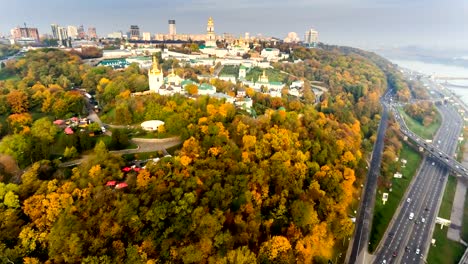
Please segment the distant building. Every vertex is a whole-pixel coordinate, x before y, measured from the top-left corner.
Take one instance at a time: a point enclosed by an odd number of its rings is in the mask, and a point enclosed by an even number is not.
[[[216,36],[214,30],[214,22],[212,18],[213,17],[210,17],[207,24],[207,33],[205,41],[205,46],[208,47],[217,47],[216,42]]]
[[[72,39],[77,39],[78,37],[78,28],[75,26],[69,26],[71,25],[67,26],[67,31],[68,37],[70,37]]]
[[[315,29],[311,29],[307,31],[306,31],[304,39],[304,43],[307,44],[311,44],[316,45],[318,42],[318,31],[314,30]]]
[[[177,33],[176,32],[176,21],[174,20],[168,20],[169,28],[169,36],[174,40]]]
[[[109,38],[116,39],[121,39],[122,37],[122,32],[113,32],[109,34],[108,35],[107,37]]]
[[[284,40],[284,42],[289,43],[295,43],[300,41],[300,39],[297,34],[296,32],[289,32],[287,36]]]
[[[37,28],[21,27],[16,27],[10,30],[12,31],[10,32],[12,36],[15,41],[20,40],[30,40],[34,42],[39,42],[39,35],[38,30]]]
[[[143,32],[143,40],[146,41],[150,41],[151,39],[151,33],[149,32]]]
[[[88,27],[88,38],[91,39],[97,39],[98,37],[96,32],[96,28],[94,27]]]
[[[59,26],[56,24],[51,24],[52,35],[53,39],[59,39],[59,34],[58,30]]]
[[[133,40],[139,40],[140,38],[140,30],[138,25],[131,25],[130,28],[130,39]]]
[[[65,46],[67,46],[68,37],[68,33],[67,28],[58,26],[58,36],[59,44]]]
[[[81,39],[85,39],[86,37],[86,35],[83,25],[80,25],[79,29],[78,27],[78,38]]]
[[[261,51],[261,57],[265,58],[269,61],[279,58],[280,52],[280,50],[276,48],[266,48]]]

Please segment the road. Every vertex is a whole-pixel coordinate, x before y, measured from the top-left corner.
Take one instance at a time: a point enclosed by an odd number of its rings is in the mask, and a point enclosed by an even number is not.
[[[181,141],[177,136],[172,138],[160,139],[146,139],[134,138],[129,141],[139,146],[137,149],[127,149],[114,151],[110,151],[110,153],[119,155],[126,154],[143,153],[147,152],[160,151],[158,150],[164,151],[168,148],[179,145]],[[61,163],[58,167],[67,167],[76,166],[88,160],[92,155],[85,155],[81,157],[81,158]]]
[[[435,224],[435,219],[438,213],[449,171],[446,165],[442,163],[440,157],[430,155],[424,158],[419,171],[408,188],[407,192],[399,207],[376,252],[376,257],[374,263],[420,263],[425,262]],[[448,155],[453,155],[456,148],[458,137],[462,127],[462,123],[461,118],[453,107],[441,104],[438,108],[443,118],[441,126],[437,134],[434,139],[434,145]],[[413,219],[409,219],[412,212],[414,215]]]
[[[348,250],[346,263],[366,263],[367,252],[369,237],[371,229],[372,218],[375,201],[375,195],[377,187],[377,180],[380,170],[381,159],[384,145],[384,138],[388,121],[388,111],[384,103],[383,106],[383,111],[377,134],[377,139],[374,145],[371,162],[369,168],[364,191],[361,198],[361,202],[356,221],[356,224],[353,238],[351,242],[350,252]],[[390,90],[384,96],[383,100],[387,100],[385,98],[390,96]]]

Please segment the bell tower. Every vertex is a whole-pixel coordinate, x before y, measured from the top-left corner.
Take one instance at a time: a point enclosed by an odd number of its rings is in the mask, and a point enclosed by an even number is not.
[[[148,73],[149,87],[151,92],[152,91],[158,93],[160,89],[164,82],[163,74],[161,70],[159,68],[158,61],[155,55],[153,55],[152,62],[152,66]]]
[[[213,17],[210,17],[207,24],[207,34],[205,42],[205,46],[208,47],[216,47],[216,38],[214,30],[214,22],[212,18]]]

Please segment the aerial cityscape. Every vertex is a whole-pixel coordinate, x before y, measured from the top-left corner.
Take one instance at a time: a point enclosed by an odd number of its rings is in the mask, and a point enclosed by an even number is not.
[[[0,263],[379,263],[447,263],[468,264],[468,208],[466,204],[468,171],[468,54],[464,29],[468,24],[465,4],[462,0],[434,1],[296,1],[234,1],[226,3],[207,0],[162,2],[158,1],[23,1],[2,2],[4,13],[0,28]]]

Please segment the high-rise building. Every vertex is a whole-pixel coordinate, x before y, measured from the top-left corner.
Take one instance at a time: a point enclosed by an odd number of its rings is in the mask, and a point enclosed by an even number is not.
[[[212,18],[213,17],[210,17],[207,24],[207,33],[205,41],[205,46],[208,47],[216,47],[216,38],[214,30],[214,22]]]
[[[51,24],[52,35],[53,39],[59,39],[59,34],[58,30],[59,26],[56,24]]]
[[[149,32],[143,32],[143,40],[146,41],[150,41],[151,39],[151,33]]]
[[[315,29],[311,29],[307,31],[306,30],[304,41],[307,44],[317,44],[318,42],[318,31],[314,30]]]
[[[58,36],[59,44],[64,46],[68,46],[68,35],[67,28],[58,26]]]
[[[86,37],[86,35],[83,25],[80,25],[79,29],[78,27],[78,38],[81,39],[85,39]]]
[[[67,27],[67,33],[70,38],[74,39],[78,38],[78,28],[76,26],[72,26],[70,25],[68,26]]]
[[[11,34],[13,39],[17,40],[22,39],[30,39],[28,40],[39,42],[39,36],[38,29],[36,28],[31,28],[24,26],[26,27],[18,27],[11,29]]]
[[[58,27],[58,39],[62,41],[63,40],[67,40],[68,38],[68,33],[67,28],[63,27]]]
[[[97,38],[96,28],[94,27],[88,27],[88,35],[89,39],[97,39],[98,37]]]
[[[133,40],[139,40],[140,38],[140,33],[139,26],[137,25],[131,25],[130,28],[130,39]]]
[[[176,24],[175,20],[168,20],[169,26],[169,34],[172,38],[173,39],[175,38],[176,32]]]

